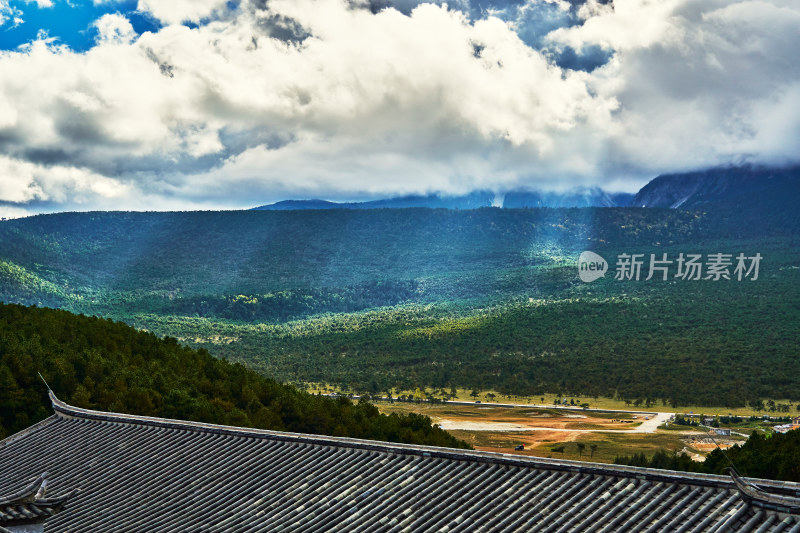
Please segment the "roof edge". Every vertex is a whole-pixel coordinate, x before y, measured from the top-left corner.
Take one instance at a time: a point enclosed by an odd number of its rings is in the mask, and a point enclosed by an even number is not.
[[[332,436],[297,433],[253,428],[246,428],[199,422],[99,411],[72,406],[58,399],[53,392],[49,391],[51,402],[57,417],[143,425],[171,429],[183,430],[320,445],[354,448],[393,454],[402,454],[491,463],[515,466],[536,467],[557,470],[642,479],[659,482],[688,482],[700,485],[737,489],[733,481],[729,476],[676,471],[558,459],[523,456],[476,450],[470,450]],[[800,484],[796,483],[758,479],[758,485],[800,492]]]
[[[51,423],[57,419],[57,415],[52,415],[39,421],[28,427],[10,435],[0,441],[0,447],[7,445],[36,431],[42,427]]]
[[[0,505],[5,505],[23,502],[33,502],[45,482],[48,474],[44,472],[31,481],[25,486],[10,494],[4,496],[0,496]]]
[[[37,524],[42,524],[51,517],[62,510],[68,500],[79,491],[75,489],[56,497],[46,497],[48,472],[43,472],[20,489],[10,494],[0,497],[0,506],[4,511],[0,516],[0,532],[8,532],[3,526],[13,527]]]

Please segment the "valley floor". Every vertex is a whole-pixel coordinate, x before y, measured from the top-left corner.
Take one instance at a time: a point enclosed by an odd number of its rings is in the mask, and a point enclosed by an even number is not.
[[[613,411],[543,406],[451,402],[431,404],[425,403],[378,401],[376,405],[382,413],[404,413],[413,412],[430,416],[434,423],[480,450],[533,456],[604,462],[613,462],[616,457],[641,453],[650,456],[660,449],[685,453],[696,460],[703,460],[717,445],[726,448],[746,440],[745,433],[736,430],[731,437],[712,439],[702,428],[680,427],[667,423],[674,414],[669,412],[649,413],[630,411]],[[521,444],[524,448],[516,451]]]

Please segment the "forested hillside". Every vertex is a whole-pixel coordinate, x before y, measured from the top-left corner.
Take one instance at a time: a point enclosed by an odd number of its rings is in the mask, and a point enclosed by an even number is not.
[[[469,290],[459,281],[481,277],[496,271],[549,263],[559,255],[586,248],[680,242],[704,233],[717,220],[700,214],[662,210],[606,209],[557,209],[448,211],[421,208],[363,211],[338,210],[273,212],[267,211],[160,213],[64,213],[0,222],[0,257],[7,265],[4,270],[24,269],[16,274],[20,289],[28,289],[30,297],[52,298],[53,303],[67,302],[79,295],[82,305],[118,304],[114,298],[157,297],[170,301],[194,295],[250,295],[289,290],[303,298],[312,290],[324,290],[357,305],[362,293],[370,294],[391,304],[406,297],[405,288],[412,279],[424,283],[413,290],[437,297],[454,288]],[[8,292],[13,279],[1,284]],[[491,291],[491,287],[480,287],[475,292]]]
[[[589,248],[600,253],[626,251],[657,251],[669,246],[708,246],[719,241],[759,240],[766,236],[794,236],[800,225],[800,212],[762,220],[759,224],[740,224],[741,211],[723,213],[689,212],[661,209],[599,208],[501,210],[491,208],[468,211],[422,209],[294,211],[151,213],[61,213],[0,222],[0,299],[99,313],[150,312],[250,320],[279,321],[327,312],[346,312],[406,302],[425,302],[526,293],[532,287],[544,296],[559,295],[575,278],[535,273],[535,268],[573,265],[578,252]]]
[[[355,316],[331,316],[272,326],[227,325],[216,331],[224,337],[238,341],[218,344],[217,352],[232,359],[244,361],[279,379],[329,382],[371,392],[385,391],[396,385],[407,391],[421,384],[442,389],[459,386],[526,395],[557,393],[574,396],[604,396],[676,406],[692,404],[740,406],[755,398],[800,398],[800,359],[797,352],[797,326],[800,322],[800,300],[796,288],[800,280],[797,270],[787,270],[765,283],[650,286],[650,290],[630,286],[625,297],[609,293],[612,280],[602,285],[573,289],[571,298],[514,302],[493,307],[456,309],[455,305],[415,306],[362,313]],[[176,329],[193,342],[208,338],[209,326],[205,321],[186,319]]]
[[[684,471],[690,471],[725,475],[732,463],[742,476],[800,482],[800,430],[795,430],[782,434],[778,433],[766,436],[755,431],[744,444],[735,446],[723,452],[717,448],[702,462],[695,462],[687,455],[678,455],[660,451],[648,458],[642,454],[615,458],[616,464]]]
[[[426,209],[156,213],[67,213],[0,222],[0,299],[109,317],[250,366],[273,378],[293,382],[323,382],[363,392],[382,392],[392,388],[480,388],[518,394],[561,393],[659,401],[669,404],[742,405],[753,398],[799,398],[800,376],[796,354],[796,324],[800,322],[800,210],[765,211],[759,203],[760,216],[745,207],[698,211],[626,208],[437,210]],[[763,256],[759,280],[664,280],[615,281],[613,260],[622,253],[653,255],[759,253]],[[609,260],[611,272],[589,285],[578,280],[576,259],[582,250],[593,250]]]
[[[41,373],[59,398],[79,407],[240,426],[454,447],[467,446],[433,425],[428,417],[417,415],[381,415],[374,406],[366,403],[353,404],[349,399],[314,396],[266,378],[242,366],[212,357],[204,350],[195,350],[181,346],[172,338],[161,339],[118,322],[76,315],[64,311],[0,304],[0,438],[8,435],[52,414],[45,387],[36,372]]]

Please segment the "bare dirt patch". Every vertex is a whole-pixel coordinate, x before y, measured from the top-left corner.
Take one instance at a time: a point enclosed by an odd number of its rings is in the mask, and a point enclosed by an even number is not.
[[[710,452],[718,447],[724,450],[732,447],[734,443],[730,441],[718,441],[714,442],[713,440],[706,438],[692,438],[688,439],[684,439],[688,447],[701,452]]]
[[[399,403],[376,403],[383,413],[401,413],[414,412],[426,415],[456,437],[480,450],[543,457],[605,462],[613,462],[617,456],[644,453],[649,456],[659,450],[678,451],[687,445],[680,439],[686,435],[657,429],[664,421],[654,416],[647,420],[635,419],[630,414],[531,408],[518,408],[481,405],[425,404]],[[515,450],[520,445],[524,445],[524,450]]]
[[[451,410],[444,412],[433,408],[425,413],[444,429],[449,431],[456,430],[483,431],[531,431],[540,432],[546,430],[576,431],[599,430],[629,430],[633,428],[632,424],[600,417],[580,414],[566,413],[532,412],[526,409],[498,408],[491,411],[483,411],[480,415],[480,420],[476,420],[476,414],[471,412],[469,407],[460,412],[455,412]]]

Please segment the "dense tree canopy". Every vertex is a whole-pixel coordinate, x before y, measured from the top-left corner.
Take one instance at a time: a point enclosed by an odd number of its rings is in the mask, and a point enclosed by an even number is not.
[[[560,393],[578,396],[613,396],[632,401],[737,406],[768,398],[800,400],[800,360],[796,356],[796,325],[800,320],[800,214],[800,210],[730,205],[723,210],[693,211],[624,208],[439,210],[431,209],[348,211],[137,213],[64,213],[0,222],[0,300],[54,307],[118,320],[242,364],[283,382],[321,382],[371,393],[398,387],[473,388],[525,395]],[[763,257],[759,281],[614,280],[614,258],[623,252],[651,255],[760,253]],[[610,260],[611,273],[589,285],[577,278],[576,259],[587,248]]]
[[[742,476],[800,482],[800,430],[794,430],[783,434],[779,433],[768,435],[754,432],[743,445],[737,445],[724,452],[718,448],[708,455],[704,462],[693,462],[688,456],[660,451],[648,458],[643,454],[615,458],[615,463],[637,466],[684,471],[690,471],[714,474],[725,474],[732,463]]]
[[[40,371],[58,397],[76,406],[102,410],[260,428],[455,447],[467,446],[432,424],[429,418],[421,415],[381,415],[373,405],[366,403],[353,404],[349,399],[314,396],[266,378],[242,366],[212,357],[206,351],[183,347],[173,338],[160,339],[151,333],[142,332],[124,324],[93,317],[77,316],[64,311],[0,304],[0,435],[10,434],[52,414],[44,385],[36,374]]]

